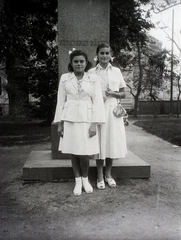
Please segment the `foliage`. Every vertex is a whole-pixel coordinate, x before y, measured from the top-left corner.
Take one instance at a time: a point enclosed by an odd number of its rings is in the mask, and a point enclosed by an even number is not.
[[[26,0],[28,1],[18,0],[15,1],[11,0],[3,0],[1,2],[0,17],[1,21],[0,26],[1,26],[0,53],[0,60],[6,60],[6,71],[8,83],[6,89],[8,94],[10,114],[15,114],[14,109],[18,107],[19,99],[24,97],[23,96],[24,87],[25,85],[28,92],[28,81],[22,82],[18,82],[18,78],[19,77],[15,78],[17,68],[21,66],[21,70],[25,68],[27,74],[31,77],[33,72],[35,71],[35,67],[32,63],[32,59],[38,62],[45,61],[45,59],[49,58],[48,43],[52,43],[56,38],[56,30],[54,27],[57,22],[57,14],[56,10],[57,6],[57,0],[46,0],[42,2],[41,0]],[[49,69],[53,68],[50,60],[49,65]],[[17,102],[16,106],[13,104]]]
[[[147,38],[148,43],[145,42],[145,46],[140,45],[142,44],[137,43],[135,48],[134,49],[133,47],[134,51],[128,53],[130,57],[128,64],[129,68],[127,67],[128,74],[129,72],[133,72],[132,76],[126,77],[126,82],[135,101],[134,110],[134,116],[137,117],[138,103],[140,96],[148,97],[154,100],[156,100],[158,93],[162,86],[162,76],[164,67],[165,51],[161,52],[161,48],[160,47],[160,52],[156,52],[154,53],[152,47],[150,50],[148,46],[148,44],[153,41],[148,38],[148,40]]]
[[[1,4],[1,32],[0,59],[6,58],[11,59],[14,61],[17,59],[19,64],[28,65],[28,61],[31,56],[35,56],[41,58],[45,58],[47,55],[46,49],[47,41],[52,41],[55,39],[56,33],[53,27],[57,23],[56,12],[56,1],[45,0],[42,5],[42,1],[38,0],[26,0],[28,1],[18,0],[15,1],[11,0],[4,0]],[[7,64],[8,67],[8,61]]]
[[[141,9],[141,3],[145,4],[151,1],[147,0],[141,1],[127,0],[126,2],[123,0],[112,0],[111,2],[110,27],[111,45],[116,55],[116,57],[119,57],[119,53],[120,49],[126,49],[130,51],[133,47],[135,43],[140,42],[138,43],[144,44],[146,39],[146,30],[148,30],[153,27],[153,25],[150,21],[146,20],[149,15],[147,12],[148,16],[146,15],[145,11]]]
[[[160,13],[165,11],[180,4],[181,4],[181,1],[177,0],[163,0],[163,2],[157,3],[156,2],[156,1],[152,3],[151,11],[153,11],[155,13]],[[167,28],[168,30],[168,26],[165,25],[162,21],[158,21],[157,24],[158,27],[163,30],[169,40],[174,44],[175,44],[175,45],[181,54],[181,49],[179,45],[179,44],[176,39],[179,39],[179,37],[175,38],[173,37],[175,34],[175,32],[173,36],[170,35],[170,31],[166,31]],[[174,17],[173,20],[171,21],[174,21]],[[159,25],[161,24],[162,26]],[[172,30],[171,31],[172,33]]]
[[[135,65],[137,69],[137,74],[138,74],[136,78],[132,78],[132,83],[127,85],[129,86],[131,94],[134,96],[135,101],[134,110],[134,116],[137,116],[138,103],[138,99],[142,89],[143,75],[142,56],[144,47],[147,45],[148,38],[147,37],[147,31],[153,27],[153,25],[149,19],[150,14],[142,9],[141,8],[141,3],[145,4],[151,1],[134,1],[130,0],[126,1],[120,1],[112,0],[111,3],[111,13],[112,11],[111,20],[111,30],[110,28],[111,36],[111,46],[113,46],[113,50],[118,63],[122,67],[126,67]],[[124,55],[122,49],[124,49],[125,54]]]
[[[152,11],[153,9],[155,13],[159,13],[173,7],[178,5],[181,4],[180,0],[164,0],[161,2],[153,1],[152,4]]]
[[[20,102],[15,100],[23,97],[22,93],[25,88],[27,93],[31,93],[38,101],[36,105],[30,105],[34,111],[35,115],[51,123],[52,115],[54,110],[57,85],[57,55],[56,36],[57,32],[56,28],[57,20],[57,0],[46,0],[42,2],[41,0],[29,0],[25,1],[21,0],[3,0],[1,8],[1,30],[0,59],[6,59],[6,67],[8,82],[6,88],[10,103],[10,113],[14,115],[15,104],[18,106]],[[152,23],[148,19],[149,13],[144,12],[140,6],[151,1],[149,0],[142,0],[138,1],[130,0],[126,1],[120,0],[111,0],[110,27],[111,44],[116,58],[120,66],[126,67],[133,58],[129,53],[123,56],[120,50],[124,49],[129,51],[144,47],[146,40],[146,31],[153,27]],[[17,78],[14,78],[17,66],[23,66],[30,79],[27,85],[27,79],[22,79],[22,82],[17,82]],[[29,102],[25,98],[24,103]],[[139,96],[140,91],[139,89],[137,96]],[[140,76],[143,74],[140,71]]]
[[[177,96],[177,117],[179,117],[179,108],[181,92],[181,69],[180,62],[181,62],[179,58],[175,55],[171,55],[171,57],[169,53],[167,55],[166,61],[166,65],[164,71],[164,79],[167,85],[169,84],[170,86],[170,79],[172,79],[172,83],[175,91],[177,90],[178,95]],[[171,92],[170,88],[166,91],[169,93]],[[173,63],[173,68],[171,68],[171,66]]]
[[[31,105],[31,109],[33,109],[33,116],[46,121],[49,125],[52,122],[55,110],[56,102],[56,96],[58,85],[58,78],[57,80],[58,72],[58,68],[57,70],[58,62],[57,45],[52,45],[54,46],[49,47],[49,53],[47,57],[43,60],[38,62],[34,58],[31,62],[32,65],[34,65],[34,70],[31,77],[30,76],[29,93],[36,99],[36,103],[32,103]]]
[[[148,60],[148,64],[146,68],[145,69],[145,79],[143,88],[143,92],[145,97],[150,100],[156,101],[158,98],[160,90],[163,90],[164,85],[163,84],[163,75],[165,67],[165,62],[167,50],[164,50],[157,53],[150,56],[149,56]]]

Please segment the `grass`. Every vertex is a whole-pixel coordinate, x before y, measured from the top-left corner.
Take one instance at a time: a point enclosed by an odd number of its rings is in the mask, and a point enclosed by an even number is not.
[[[51,130],[51,126],[46,126],[40,123],[36,123],[28,122],[30,123],[6,122],[1,122],[0,125],[0,146],[7,146],[20,145],[33,144],[46,142],[50,141]]]
[[[158,117],[154,119],[151,115],[150,117],[147,117],[140,119],[134,123],[135,125],[143,128],[147,132],[157,136],[175,145],[181,146],[181,119],[175,118],[173,117],[171,118],[167,116],[163,117]]]
[[[0,122],[0,146],[10,146],[19,145],[34,144],[39,143],[50,142],[51,136],[51,126],[46,126],[40,123],[31,123],[33,122],[26,123]],[[168,116],[162,117],[158,116],[155,120],[152,116],[148,117],[141,117],[133,123],[136,125],[143,128],[144,130],[161,138],[175,145],[181,146],[181,119],[173,118],[169,118]]]

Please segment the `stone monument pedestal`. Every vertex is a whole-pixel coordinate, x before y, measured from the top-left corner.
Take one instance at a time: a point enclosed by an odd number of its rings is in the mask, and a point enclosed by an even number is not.
[[[70,158],[70,154],[63,154],[58,150],[59,138],[57,132],[57,124],[52,123],[51,128],[51,151],[32,151],[23,167],[23,181],[25,182],[42,181],[46,182],[53,181],[65,180],[74,179],[74,176]],[[113,160],[112,176],[116,179],[150,178],[151,166],[130,151],[128,153],[124,159]],[[97,177],[96,161],[90,158],[89,179],[96,181]]]
[[[32,151],[29,156],[23,168],[23,178],[24,182],[41,181],[47,182],[50,181],[54,181],[74,179],[74,176],[72,168],[70,159],[56,159],[52,160],[52,156],[51,151]],[[130,151],[128,151],[126,158],[113,161],[112,175],[115,179],[144,178],[150,178],[150,172],[151,168],[149,164],[148,164]],[[96,181],[97,177],[96,160],[90,160],[89,177],[90,180]]]

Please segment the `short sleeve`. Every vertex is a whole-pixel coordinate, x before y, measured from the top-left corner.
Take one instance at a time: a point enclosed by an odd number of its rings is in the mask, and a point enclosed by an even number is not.
[[[126,86],[126,84],[123,77],[122,73],[121,73],[120,69],[118,69],[119,79],[120,79],[119,88],[125,88]]]

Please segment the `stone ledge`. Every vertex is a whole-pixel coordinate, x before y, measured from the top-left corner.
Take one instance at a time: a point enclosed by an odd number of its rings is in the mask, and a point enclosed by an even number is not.
[[[51,151],[44,150],[46,151],[32,151],[29,156],[23,167],[23,181],[47,181],[64,180],[73,179],[74,177],[70,159],[60,159],[52,160],[52,156]],[[112,175],[116,179],[142,178],[150,178],[151,166],[134,154],[132,152],[128,151],[126,158],[113,161]],[[89,178],[94,181],[97,177],[96,164],[95,160],[90,160]]]

